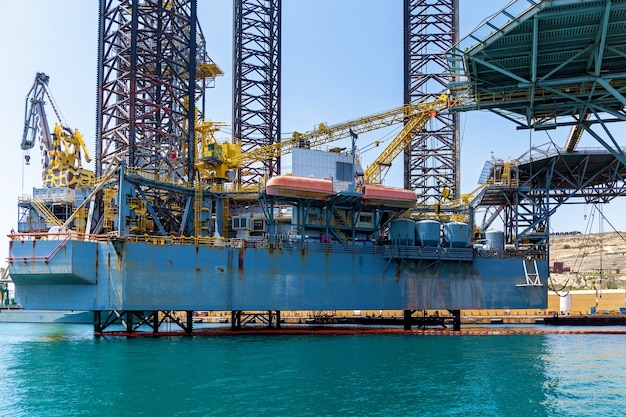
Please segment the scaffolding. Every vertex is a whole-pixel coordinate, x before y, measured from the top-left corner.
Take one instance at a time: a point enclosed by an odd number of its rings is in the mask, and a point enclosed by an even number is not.
[[[408,104],[435,99],[443,92],[447,90],[450,79],[450,70],[444,53],[458,41],[458,0],[404,0],[404,102]],[[415,191],[418,197],[418,204],[429,204],[438,203],[446,198],[457,199],[460,195],[460,155],[458,114],[445,111],[437,114],[423,129],[412,132],[414,138],[404,154],[404,187]]]
[[[259,147],[280,142],[280,60],[281,0],[234,0],[234,52],[233,97],[233,130],[235,140],[239,141],[243,152]],[[236,181],[241,184],[253,184],[280,173],[280,157],[274,157],[262,162],[250,162],[236,171]]]
[[[195,168],[195,127],[197,118],[202,118],[201,111],[206,87],[212,86],[215,77],[222,74],[221,69],[206,55],[205,41],[197,19],[197,0],[147,0],[139,2],[135,0],[100,0],[98,76],[96,159],[96,175],[100,176],[113,164],[123,161],[128,168],[151,174],[167,183],[193,181]],[[188,198],[162,182],[145,180],[140,186],[142,190],[137,192],[156,216],[156,224],[163,226],[160,231],[193,234],[193,227],[183,224],[182,207],[186,206]]]

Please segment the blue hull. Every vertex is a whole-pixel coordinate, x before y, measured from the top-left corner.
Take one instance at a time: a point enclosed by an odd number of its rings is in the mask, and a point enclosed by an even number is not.
[[[67,311],[31,310],[13,309],[15,310],[0,310],[0,323],[57,323],[80,324],[88,324],[93,323],[94,312],[78,311]]]
[[[537,270],[544,286],[527,286],[523,258],[503,255],[479,256],[468,248],[454,254],[452,249],[438,248],[423,251],[415,247],[405,253],[402,247],[364,246],[313,244],[287,245],[281,248],[259,247],[236,248],[183,244],[152,244],[130,241],[25,240],[11,242],[10,269],[19,301],[26,309],[73,310],[306,310],[351,309],[413,310],[426,309],[541,309],[547,307],[547,288],[544,284],[549,270],[546,259],[537,260]]]

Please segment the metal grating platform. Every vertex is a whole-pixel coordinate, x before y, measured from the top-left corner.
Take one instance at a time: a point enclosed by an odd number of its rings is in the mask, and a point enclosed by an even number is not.
[[[447,55],[455,80],[450,86],[453,94],[460,100],[456,110],[490,109],[517,123],[520,128],[544,129],[576,124],[583,119],[590,123],[626,120],[623,109],[626,104],[626,44],[622,41],[626,35],[626,0],[544,0],[518,0],[487,20],[473,32],[452,48]],[[601,120],[597,113],[609,115]]]
[[[473,201],[473,206],[487,206],[512,205],[515,201],[515,195],[519,187],[525,184],[527,189],[531,183],[536,188],[541,185],[552,198],[561,198],[582,197],[589,201],[607,201],[624,193],[625,189],[626,168],[617,157],[607,150],[599,149],[582,149],[571,152],[564,152],[553,149],[545,152],[536,152],[534,157],[527,155],[515,162],[515,173],[510,184],[500,184],[488,181],[483,189],[478,193]],[[488,177],[493,177],[493,173],[488,173]],[[491,164],[492,171],[495,165]]]

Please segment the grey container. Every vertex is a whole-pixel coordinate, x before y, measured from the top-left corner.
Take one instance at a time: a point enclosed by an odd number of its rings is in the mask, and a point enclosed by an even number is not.
[[[389,238],[393,244],[400,245],[415,245],[415,222],[410,219],[395,219],[390,223],[389,230]]]
[[[442,225],[443,235],[443,245],[456,248],[466,248],[469,244],[469,226],[467,223],[459,222],[449,222]]]
[[[440,245],[440,233],[441,226],[439,222],[434,220],[423,220],[416,222],[416,238],[422,246],[431,247],[435,247]]]

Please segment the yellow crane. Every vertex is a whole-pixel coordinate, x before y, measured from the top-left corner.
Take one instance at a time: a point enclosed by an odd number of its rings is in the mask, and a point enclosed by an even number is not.
[[[21,147],[25,152],[26,165],[31,161],[28,152],[35,146],[36,142],[40,142],[42,153],[42,172],[44,187],[58,187],[79,188],[93,184],[94,173],[82,168],[82,151],[87,162],[91,162],[91,157],[85,144],[81,134],[78,130],[72,130],[65,121],[48,87],[49,77],[43,73],[37,73],[33,85],[26,98],[25,121]],[[52,132],[50,131],[44,107],[46,98],[51,105],[58,120]]]
[[[406,149],[416,135],[423,129],[430,118],[436,116],[437,113],[447,107],[448,103],[446,95],[443,94],[436,100],[424,102],[412,105],[420,109],[405,124],[403,128],[384,150],[380,153],[376,160],[367,167],[364,174],[364,182],[371,184],[381,184],[383,179],[384,172],[388,169],[395,158]]]
[[[315,148],[352,135],[363,133],[405,122],[405,127],[366,171],[365,176],[366,181],[379,182],[384,171],[398,155],[408,146],[415,134],[425,126],[426,122],[438,112],[448,107],[447,95],[442,94],[438,99],[406,105],[397,108],[333,125],[320,124],[317,129],[304,133],[294,132],[290,139],[242,152],[239,143],[218,143],[213,135],[219,128],[219,124],[212,122],[201,122],[196,129],[198,133],[197,143],[199,148],[196,166],[204,177],[222,181],[233,180],[228,174],[229,170],[241,168],[244,164],[269,160],[289,153],[295,148]]]

